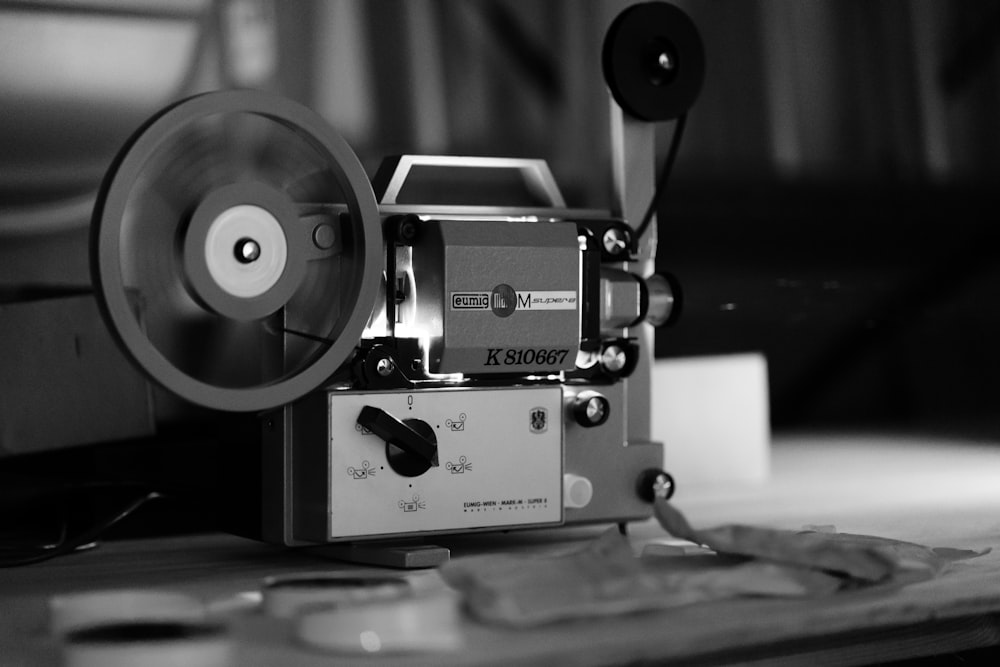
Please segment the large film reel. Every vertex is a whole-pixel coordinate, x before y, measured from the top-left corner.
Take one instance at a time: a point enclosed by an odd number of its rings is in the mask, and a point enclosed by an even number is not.
[[[91,261],[97,293],[110,328],[130,357],[155,381],[182,398],[203,406],[232,411],[259,411],[285,404],[320,386],[350,356],[367,323],[376,300],[381,274],[381,233],[377,205],[365,172],[353,151],[318,115],[290,100],[258,91],[225,91],[195,96],[166,109],[142,126],[120,152],[106,175],[93,216]]]

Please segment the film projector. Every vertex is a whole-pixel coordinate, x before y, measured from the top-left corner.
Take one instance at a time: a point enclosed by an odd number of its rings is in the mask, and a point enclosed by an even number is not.
[[[601,58],[612,100],[613,211],[568,209],[547,165],[539,160],[404,155],[386,159],[371,182],[349,145],[315,113],[288,99],[257,91],[220,91],[186,99],[158,113],[132,136],[107,172],[94,213],[91,246],[94,281],[107,325],[130,360],[172,395],[212,410],[250,414],[259,424],[260,440],[246,443],[245,457],[261,457],[259,538],[281,544],[353,543],[477,531],[638,520],[649,516],[652,484],[671,483],[663,467],[663,447],[650,437],[652,331],[678,316],[677,285],[655,271],[655,122],[682,118],[699,93],[705,63],[699,35],[686,14],[666,3],[629,6],[610,26]],[[493,205],[415,201],[406,194],[416,180],[437,177],[447,181],[467,174],[512,177],[524,186],[525,202]]]

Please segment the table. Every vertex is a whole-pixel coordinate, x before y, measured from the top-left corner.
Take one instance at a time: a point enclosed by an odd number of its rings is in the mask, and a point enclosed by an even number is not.
[[[945,437],[862,434],[807,435],[775,437],[768,483],[742,486],[683,488],[683,479],[675,501],[696,527],[736,521],[789,528],[810,524],[834,524],[838,530],[909,540],[932,546],[995,549],[991,554],[955,563],[937,579],[899,588],[875,587],[817,599],[743,599],[707,603],[604,620],[571,622],[527,630],[497,628],[462,619],[463,650],[425,655],[355,657],[323,653],[300,646],[290,639],[290,626],[257,613],[234,614],[230,622],[240,665],[280,665],[395,664],[404,665],[574,665],[639,664],[680,661],[703,665],[732,663],[791,664],[814,661],[826,664],[863,664],[1000,645],[1000,443],[974,442]],[[229,599],[241,592],[258,590],[263,576],[307,570],[347,570],[361,567],[324,559],[307,550],[289,550],[220,533],[105,543],[98,549],[23,568],[0,570],[0,665],[36,665],[55,660],[59,644],[46,633],[46,603],[52,594],[107,588],[157,588],[190,593],[208,602]],[[597,526],[496,535],[465,536],[442,539],[455,557],[488,552],[547,552],[592,539],[607,527]],[[631,527],[629,536],[636,548],[663,535],[657,526],[648,521]]]

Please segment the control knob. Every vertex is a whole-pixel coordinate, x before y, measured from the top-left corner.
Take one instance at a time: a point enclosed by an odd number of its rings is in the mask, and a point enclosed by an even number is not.
[[[589,390],[578,393],[572,405],[572,414],[577,423],[585,427],[594,427],[604,424],[608,419],[611,408],[609,400],[597,391]]]
[[[382,409],[371,406],[364,406],[357,419],[357,423],[386,442],[386,458],[391,468],[401,476],[414,477],[421,475],[431,468],[439,465],[437,440],[433,428],[423,420],[417,419],[400,420]]]

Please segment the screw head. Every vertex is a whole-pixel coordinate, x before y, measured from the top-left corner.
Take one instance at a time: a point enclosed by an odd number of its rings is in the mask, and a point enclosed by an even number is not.
[[[657,64],[665,71],[672,71],[675,67],[675,62],[673,57],[668,51],[664,50],[657,57]]]
[[[399,240],[406,244],[412,244],[417,238],[419,231],[415,218],[411,217],[407,217],[401,221],[398,230]]]
[[[602,353],[600,363],[605,370],[612,373],[619,373],[624,369],[627,363],[627,356],[625,351],[618,345],[609,345]]]
[[[238,262],[242,264],[249,264],[257,260],[261,254],[261,245],[255,240],[248,237],[243,237],[236,242],[234,249],[234,255]]]
[[[655,476],[652,487],[654,496],[659,498],[668,499],[673,495],[674,485],[673,478],[665,473],[660,473]]]
[[[387,357],[380,357],[376,363],[375,369],[379,376],[383,377],[387,377],[393,373],[395,369],[395,365],[391,359]]]
[[[602,242],[604,248],[607,253],[613,256],[618,256],[623,254],[627,251],[629,244],[628,236],[626,232],[616,227],[610,227],[603,233]]]

